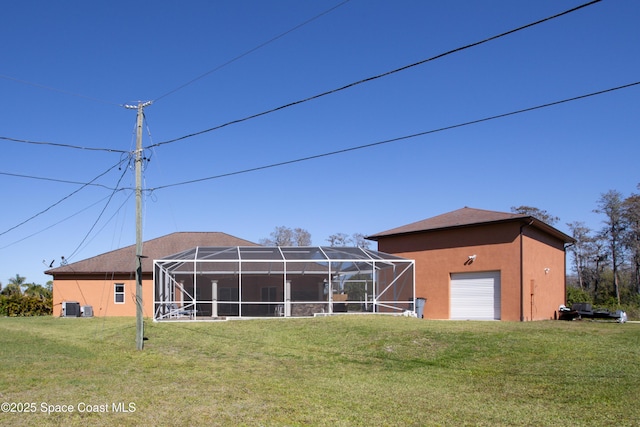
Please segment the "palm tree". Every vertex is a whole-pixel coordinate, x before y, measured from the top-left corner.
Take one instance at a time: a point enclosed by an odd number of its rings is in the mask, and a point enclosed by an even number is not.
[[[26,278],[16,274],[15,278],[9,278],[9,284],[4,287],[0,293],[4,295],[22,295],[22,287]]]
[[[27,286],[24,292],[24,295],[43,300],[47,299],[52,297],[52,293],[51,290],[39,284],[32,283],[25,286]]]
[[[9,280],[10,284],[17,286],[21,293],[23,285],[24,286],[25,285],[26,277],[21,276],[17,273],[14,278],[10,278]]]

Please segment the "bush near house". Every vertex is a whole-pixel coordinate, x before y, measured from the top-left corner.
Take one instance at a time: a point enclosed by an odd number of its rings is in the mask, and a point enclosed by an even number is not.
[[[0,316],[18,317],[29,316],[43,316],[52,314],[52,301],[51,297],[45,298],[16,294],[11,295],[0,295]]]

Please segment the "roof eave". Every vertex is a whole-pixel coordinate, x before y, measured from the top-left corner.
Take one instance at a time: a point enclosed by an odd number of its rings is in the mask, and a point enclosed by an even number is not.
[[[531,216],[524,216],[522,217],[509,218],[490,221],[465,224],[461,224],[435,228],[394,233],[381,233],[365,237],[367,240],[378,241],[383,238],[403,236],[439,231],[443,231],[481,226],[490,225],[513,222],[519,222],[525,225],[529,224],[534,225],[538,228],[558,238],[566,243],[574,243],[576,240],[557,229]]]

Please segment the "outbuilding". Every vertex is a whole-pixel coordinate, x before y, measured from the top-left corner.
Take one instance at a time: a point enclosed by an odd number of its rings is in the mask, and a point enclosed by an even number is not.
[[[570,236],[530,215],[490,211],[465,207],[461,209],[374,234],[367,238],[377,242],[380,251],[415,260],[416,276],[416,297],[425,299],[424,318],[435,319],[528,321],[557,318],[559,306],[565,303],[566,281],[566,247],[575,241]]]

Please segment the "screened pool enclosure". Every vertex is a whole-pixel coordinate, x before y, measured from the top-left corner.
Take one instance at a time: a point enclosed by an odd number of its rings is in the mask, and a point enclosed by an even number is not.
[[[300,317],[341,313],[401,313],[414,310],[415,287],[414,282],[414,261],[383,253],[355,247],[257,247],[197,247],[154,262],[154,320],[184,319],[199,320],[235,317]]]

